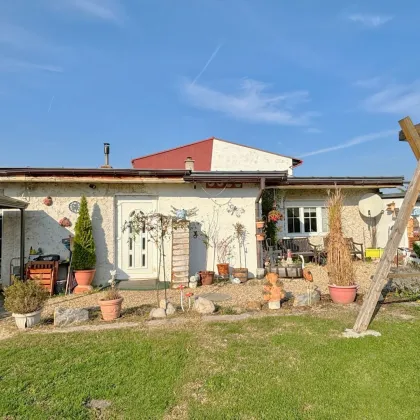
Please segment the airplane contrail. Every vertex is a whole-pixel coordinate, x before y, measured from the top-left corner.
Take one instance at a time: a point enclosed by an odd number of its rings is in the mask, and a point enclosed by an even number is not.
[[[194,79],[191,84],[192,87],[201,76],[205,71],[210,64],[216,56],[223,44],[219,44],[214,51],[202,69]]]

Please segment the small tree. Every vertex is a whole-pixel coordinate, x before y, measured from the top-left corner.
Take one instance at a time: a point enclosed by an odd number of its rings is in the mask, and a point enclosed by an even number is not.
[[[82,195],[80,206],[79,215],[75,227],[74,247],[72,257],[72,266],[74,270],[90,270],[95,268],[96,263],[95,244],[93,234],[92,224],[89,213],[86,197]]]
[[[245,227],[242,223],[238,222],[237,223],[233,225],[234,229],[234,235],[236,238],[238,242],[238,249],[240,265],[240,268],[242,268],[242,254],[241,249],[243,248],[244,253],[245,267],[246,269],[246,250],[245,246],[247,231]]]

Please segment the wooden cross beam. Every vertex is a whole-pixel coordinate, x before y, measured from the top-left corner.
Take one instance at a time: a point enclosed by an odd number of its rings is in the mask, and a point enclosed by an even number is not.
[[[367,330],[382,290],[388,277],[393,259],[397,251],[413,209],[418,197],[420,190],[420,136],[409,116],[399,121],[400,126],[404,134],[404,136],[408,141],[415,156],[418,161],[416,169],[408,188],[404,199],[398,214],[383,254],[378,265],[369,289],[352,330],[359,333]]]

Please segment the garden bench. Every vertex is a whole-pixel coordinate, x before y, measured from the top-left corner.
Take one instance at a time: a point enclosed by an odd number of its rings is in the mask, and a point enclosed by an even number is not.
[[[345,238],[345,240],[349,248],[351,255],[356,258],[359,258],[364,261],[365,259],[364,245],[361,243],[354,242],[353,238]],[[324,237],[324,250],[323,252],[326,256],[328,245],[328,237]]]
[[[316,246],[310,243],[309,238],[304,237],[300,238],[294,238],[282,239],[277,242],[277,246],[275,247],[271,245],[271,241],[268,239],[266,243],[266,246],[271,265],[275,265],[275,261],[278,256],[286,256],[289,249],[291,252],[292,256],[297,256],[302,255],[303,257],[307,257],[312,258],[316,263],[318,260],[318,250]]]

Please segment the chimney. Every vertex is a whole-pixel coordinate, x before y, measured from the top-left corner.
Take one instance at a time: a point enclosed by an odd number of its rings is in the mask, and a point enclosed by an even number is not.
[[[113,167],[109,165],[109,161],[110,145],[109,143],[104,143],[104,148],[105,164],[100,167],[103,168],[111,168]]]
[[[185,161],[185,169],[187,170],[194,171],[194,163],[195,161],[191,158],[193,157],[187,157]]]

